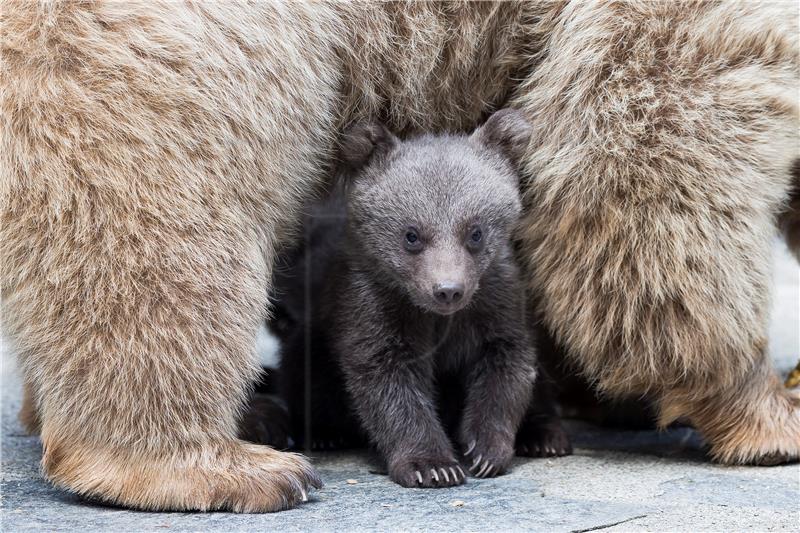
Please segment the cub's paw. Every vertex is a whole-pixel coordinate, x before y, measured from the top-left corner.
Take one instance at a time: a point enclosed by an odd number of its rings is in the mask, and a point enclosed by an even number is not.
[[[516,452],[518,456],[533,457],[553,457],[571,455],[573,451],[570,439],[558,418],[528,423],[521,428],[516,439]]]
[[[320,417],[315,417],[312,421],[310,440],[306,440],[302,434],[302,430],[295,427],[295,431],[301,435],[296,447],[310,451],[330,451],[363,447],[367,446],[368,442],[355,424],[345,417],[335,417],[325,420]]]
[[[255,393],[239,425],[239,437],[244,440],[258,444],[263,444],[271,446],[277,449],[287,449],[289,445],[289,415],[285,408],[279,403],[267,395]]]
[[[424,457],[403,458],[389,466],[389,476],[393,481],[406,488],[439,488],[460,485],[465,482],[466,476],[460,465],[454,458],[446,456],[439,457],[430,456]]]
[[[475,438],[465,446],[463,454],[463,463],[467,468],[470,474],[475,477],[482,478],[494,477],[505,472],[513,457],[514,451],[510,443],[504,442],[495,442],[490,444],[486,444]]]

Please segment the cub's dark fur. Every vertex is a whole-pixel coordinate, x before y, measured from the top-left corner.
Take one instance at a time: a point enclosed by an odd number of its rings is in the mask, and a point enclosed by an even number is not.
[[[360,443],[366,436],[385,459],[391,479],[404,486],[449,486],[465,482],[464,469],[481,478],[505,472],[516,450],[526,455],[560,455],[572,451],[544,387],[535,386],[536,358],[526,311],[525,290],[512,254],[511,235],[521,211],[516,168],[518,156],[528,143],[530,127],[520,113],[506,109],[495,114],[472,135],[427,135],[401,141],[380,124],[357,124],[343,137],[342,156],[350,174],[346,187],[313,209],[307,228],[307,244],[276,273],[277,312],[273,324],[283,343],[282,371],[295,441],[308,447],[331,447]],[[270,441],[282,442],[280,428],[273,424]]]

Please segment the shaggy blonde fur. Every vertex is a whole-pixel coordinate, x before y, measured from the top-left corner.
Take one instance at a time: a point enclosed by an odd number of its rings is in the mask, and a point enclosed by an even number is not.
[[[290,234],[302,203],[324,179],[340,127],[358,118],[376,117],[398,131],[467,130],[508,101],[527,112],[537,128],[526,162],[527,217],[521,235],[532,288],[542,299],[544,320],[586,374],[609,394],[650,393],[659,398],[664,420],[687,415],[708,437],[715,457],[730,463],[800,457],[800,411],[793,398],[775,387],[765,352],[769,273],[769,243],[790,191],[790,163],[798,157],[798,10],[793,4],[528,2],[520,3],[236,4],[158,2],[12,3],[0,7],[0,281],[3,321],[36,404],[25,420],[41,421],[44,475],[67,490],[136,508],[265,511],[291,507],[319,482],[304,458],[237,441],[236,423],[257,367],[252,351],[276,248]]]
[[[334,50],[324,36],[338,33],[326,9],[298,4],[229,7],[214,3],[198,5],[144,2],[14,4],[0,8],[3,67],[0,74],[2,120],[1,235],[3,322],[40,413],[44,475],[65,488],[123,505],[149,509],[225,509],[259,511],[287,508],[319,482],[306,459],[237,442],[237,417],[259,366],[252,350],[265,305],[274,247],[314,182],[333,141],[333,120],[341,76]]]
[[[590,379],[608,394],[650,394],[659,399],[663,424],[685,415],[708,437],[713,455],[723,462],[748,462],[800,457],[800,416],[795,397],[763,384],[769,379],[766,330],[770,281],[770,244],[791,184],[791,165],[798,157],[798,12],[795,4],[669,3],[648,2],[603,4],[579,2],[566,6],[548,44],[550,53],[521,88],[514,102],[532,115],[536,133],[528,164],[528,214],[523,235],[534,288],[542,302],[544,320]]]

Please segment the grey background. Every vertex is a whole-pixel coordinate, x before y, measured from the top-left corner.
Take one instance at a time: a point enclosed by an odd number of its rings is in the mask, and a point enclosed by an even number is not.
[[[15,419],[20,404],[20,385],[10,347],[0,339],[2,402],[2,470],[0,518],[3,531],[256,531],[429,530],[502,531],[523,530],[566,531],[717,530],[800,531],[800,464],[768,468],[719,466],[711,463],[703,455],[701,438],[688,428],[665,431],[610,431],[575,422],[568,424],[577,447],[574,456],[556,459],[518,459],[509,475],[487,480],[470,479],[465,486],[438,490],[404,490],[373,470],[377,467],[367,453],[324,453],[312,457],[326,483],[323,489],[312,493],[310,502],[295,509],[271,515],[238,515],[226,513],[153,513],[137,512],[86,502],[73,495],[52,488],[42,480],[37,468],[42,449],[38,438],[26,436]],[[770,351],[778,369],[786,373],[800,358],[800,269],[781,242],[776,245]],[[257,348],[264,362],[275,362],[275,344],[267,335],[260,335]]]

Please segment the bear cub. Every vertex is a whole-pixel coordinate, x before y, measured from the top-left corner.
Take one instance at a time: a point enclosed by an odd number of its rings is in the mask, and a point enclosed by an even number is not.
[[[564,455],[572,451],[545,386],[537,381],[537,364],[524,287],[513,254],[511,235],[521,211],[516,166],[530,136],[530,125],[519,111],[501,110],[471,135],[423,135],[402,141],[378,123],[356,124],[344,134],[341,155],[347,172],[344,186],[313,210],[306,227],[307,245],[275,271],[276,314],[272,325],[282,342],[282,380],[291,423],[286,425],[270,416],[271,428],[255,438],[278,446],[287,442],[285,428],[289,427],[296,444],[310,448],[330,448],[370,441],[385,460],[390,478],[404,487],[445,487],[465,482],[465,470],[475,477],[491,477],[506,471],[516,451],[523,455]]]

